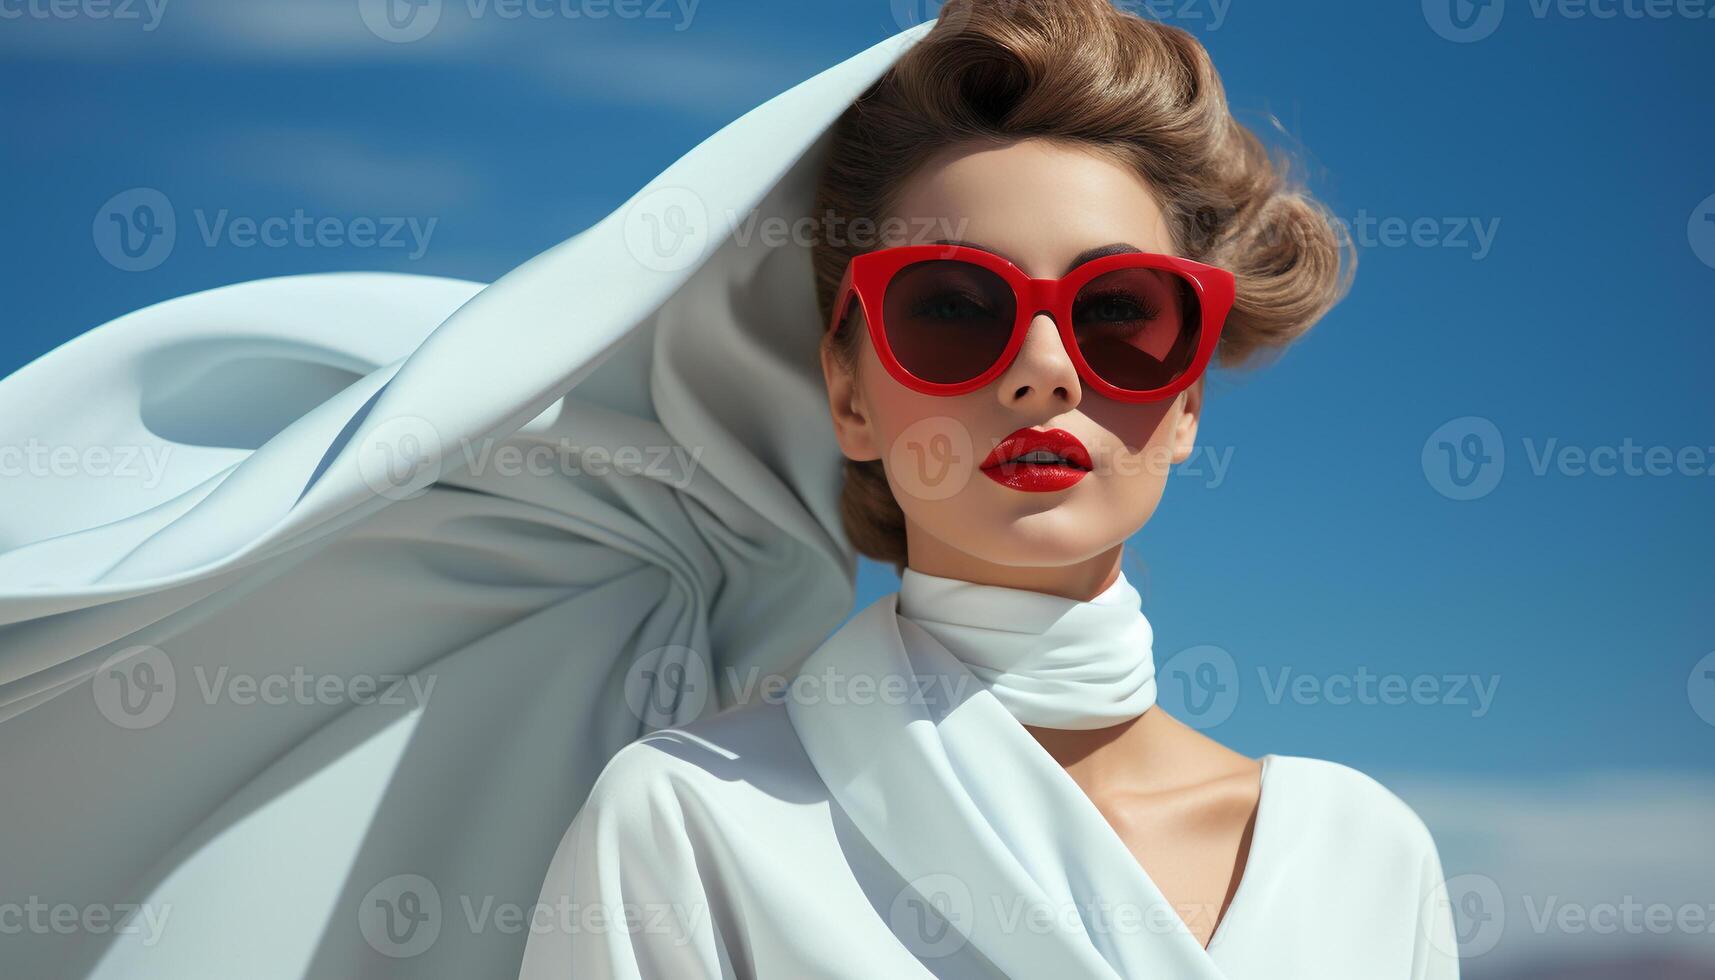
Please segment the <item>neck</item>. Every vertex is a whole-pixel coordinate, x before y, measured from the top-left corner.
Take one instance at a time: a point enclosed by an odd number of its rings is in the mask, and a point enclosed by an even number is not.
[[[1172,720],[1159,709],[1112,726],[1091,730],[1074,730],[1024,726],[1042,747],[1085,789],[1100,785],[1136,783],[1143,773],[1161,772],[1165,767],[1156,764],[1154,748],[1171,742],[1164,738],[1163,726],[1172,726]]]
[[[1147,794],[1181,790],[1207,781],[1212,777],[1254,773],[1258,763],[1211,740],[1156,707],[1133,719],[1101,729],[1077,730],[1025,726],[1026,730],[1087,794],[1097,797],[1119,792]]]
[[[1123,545],[1116,545],[1089,558],[1066,565],[1020,566],[989,561],[952,548],[926,532],[907,518],[907,566],[921,573],[979,584],[1026,590],[1082,601],[1092,599],[1114,584],[1120,574]]]

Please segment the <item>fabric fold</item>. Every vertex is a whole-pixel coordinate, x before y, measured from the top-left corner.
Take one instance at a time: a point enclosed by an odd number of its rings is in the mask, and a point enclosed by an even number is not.
[[[1135,718],[1156,703],[1152,628],[1141,610],[1141,597],[1121,573],[1103,593],[1086,602],[1032,591],[974,583],[922,573],[908,567],[903,571],[898,596],[898,613],[933,636],[1024,726],[1079,730],[1109,727]]]

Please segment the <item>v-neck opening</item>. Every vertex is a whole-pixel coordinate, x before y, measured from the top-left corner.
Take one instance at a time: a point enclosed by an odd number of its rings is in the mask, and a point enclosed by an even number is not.
[[[1000,908],[975,903],[966,936],[1006,973],[1035,976],[1052,963],[1077,963],[1093,976],[1105,976],[1104,966],[1122,975],[1160,974],[1218,980],[1214,959],[1088,794],[1017,718],[985,690],[956,683],[920,702],[908,699],[853,701],[812,699],[788,701],[788,711],[815,768],[858,828],[908,882],[933,873],[957,873],[973,894],[1022,894],[1026,899],[1058,903],[1082,919],[1082,928],[1044,930],[1039,941],[1027,939]],[[892,602],[877,602],[810,656],[800,670],[838,669],[854,675],[882,670],[916,679],[969,677],[969,668],[926,631],[899,615]],[[1090,918],[1115,902],[1145,910],[1148,936]],[[933,835],[900,834],[897,829],[918,821],[945,824],[956,838],[937,844]],[[1016,756],[1017,773],[995,770],[995,753]],[[1150,926],[1168,924],[1150,909],[1174,909],[1172,930]],[[1243,875],[1226,916],[1243,907]],[[885,723],[886,734],[878,739],[874,724]],[[1218,922],[1211,941],[1222,935]]]
[[[1261,764],[1258,776],[1258,796],[1254,812],[1254,824],[1251,829],[1251,847],[1247,853],[1245,866],[1226,906],[1212,930],[1207,944],[1198,942],[1190,926],[1175,906],[1174,915],[1192,946],[1213,962],[1213,953],[1217,940],[1221,939],[1227,923],[1231,921],[1248,891],[1246,886],[1255,875],[1257,847],[1262,829],[1265,825],[1264,815],[1265,801],[1271,797],[1268,787],[1270,769],[1276,757],[1272,754],[1265,754],[1257,759]],[[1036,748],[1065,782],[1096,815],[1115,843],[1126,852],[1139,872],[1158,896],[1173,908],[1149,871],[1126,844],[1124,840],[1084,789],[1034,736],[1029,736],[1028,743]]]
[[[1261,764],[1258,777],[1258,796],[1250,826],[1250,846],[1246,852],[1245,863],[1236,886],[1232,889],[1231,898],[1226,904],[1209,936],[1207,943],[1203,945],[1204,952],[1211,955],[1218,940],[1222,938],[1222,931],[1233,918],[1247,892],[1247,885],[1254,877],[1257,849],[1264,823],[1265,801],[1272,797],[1268,787],[1270,767],[1275,757],[1271,754],[1265,754],[1258,759]]]

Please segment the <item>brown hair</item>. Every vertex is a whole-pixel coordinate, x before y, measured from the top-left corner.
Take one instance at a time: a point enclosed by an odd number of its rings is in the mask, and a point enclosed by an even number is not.
[[[1344,294],[1354,269],[1349,237],[1325,208],[1288,182],[1286,160],[1272,159],[1258,137],[1234,119],[1206,50],[1187,32],[1113,8],[1108,0],[947,0],[934,27],[841,116],[834,126],[829,157],[817,185],[814,214],[844,221],[885,216],[901,184],[938,149],[967,140],[1055,139],[1087,147],[1136,170],[1160,200],[1180,254],[1232,270],[1237,280],[1237,298],[1222,333],[1218,362],[1232,367],[1262,350],[1283,348],[1310,328]],[[891,493],[880,461],[847,461],[840,510],[846,533],[858,552],[903,567],[906,556],[904,516]],[[811,248],[823,324],[845,266],[863,247],[820,235]],[[854,368],[861,340],[849,317],[828,339],[838,362]]]

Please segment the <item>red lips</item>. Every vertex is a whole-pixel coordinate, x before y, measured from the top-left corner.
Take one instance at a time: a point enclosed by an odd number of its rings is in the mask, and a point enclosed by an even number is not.
[[[982,472],[998,483],[1014,489],[1032,492],[1050,492],[1069,488],[1087,476],[1093,467],[1087,449],[1073,434],[1061,429],[1040,430],[1023,427],[1004,438],[980,465]]]

